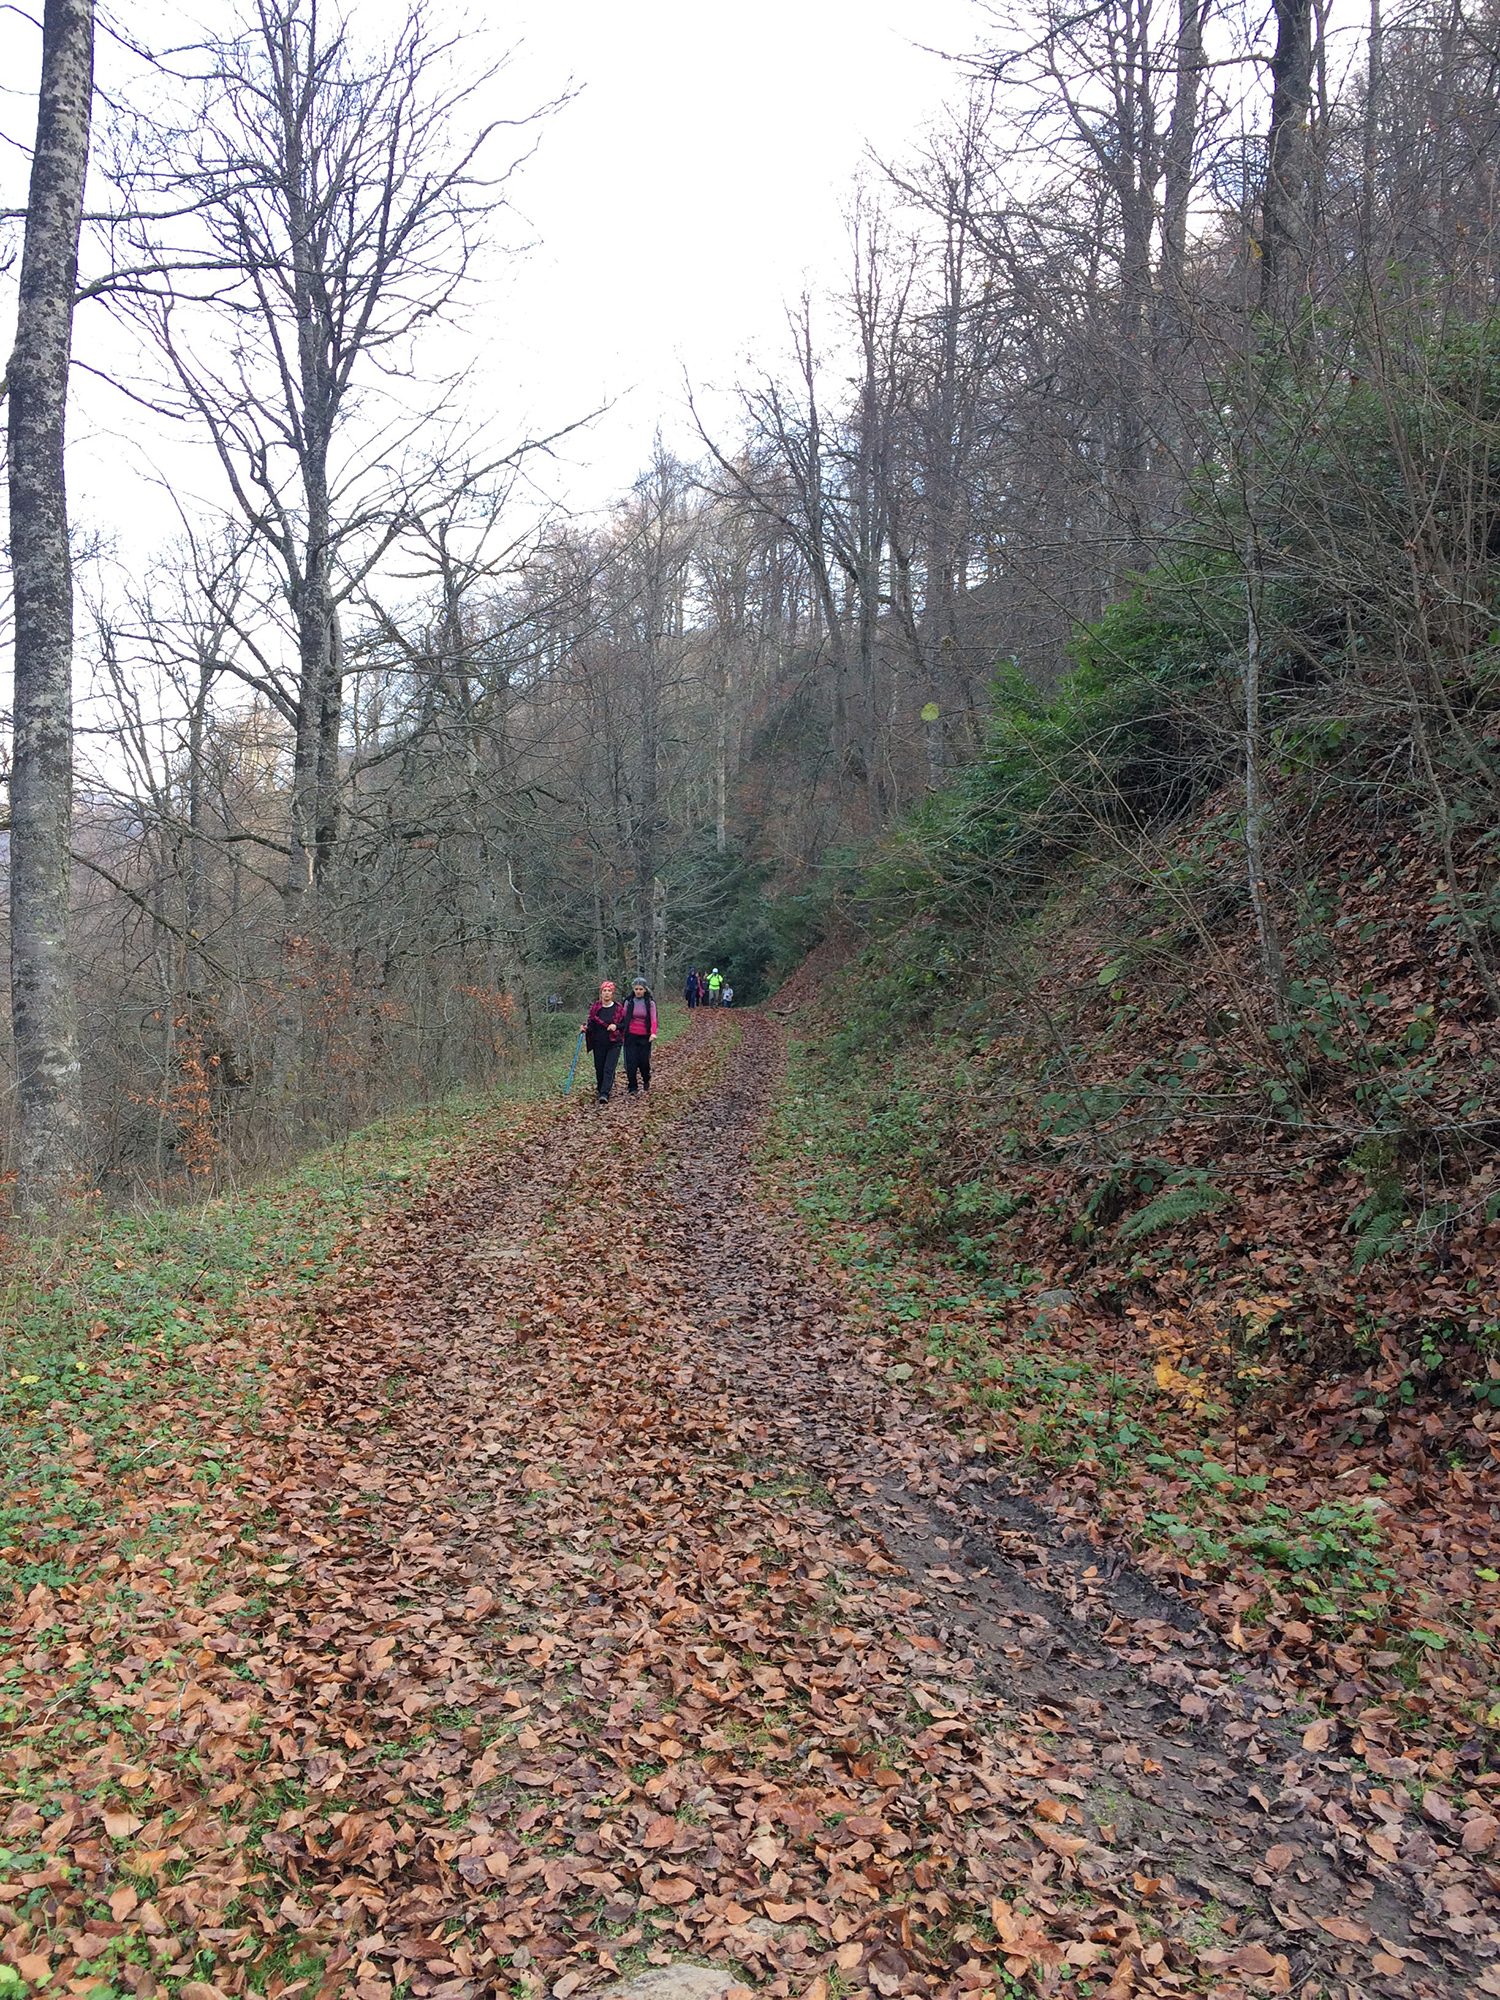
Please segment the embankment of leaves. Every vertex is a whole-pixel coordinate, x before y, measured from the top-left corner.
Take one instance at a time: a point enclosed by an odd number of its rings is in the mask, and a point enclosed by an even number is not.
[[[965,931],[938,939],[919,919],[853,949],[843,969],[796,981],[782,998],[797,1020],[788,1088],[764,1164],[766,1178],[862,1296],[871,1326],[973,1443],[1003,1455],[1067,1522],[1095,1524],[1196,1600],[1233,1646],[1282,1664],[1372,1761],[1457,1779],[1482,1767],[1500,1711],[1500,1526],[1494,1519],[1500,1326],[1495,1209],[1500,1035],[1413,825],[1309,822],[1297,864],[1303,901],[1281,911],[1297,973],[1295,1031],[1267,1035],[1250,930],[1228,893],[1239,858],[1228,810],[1195,821],[1154,870],[1095,872],[999,943]],[[1191,905],[1162,874],[1196,871]],[[1220,878],[1226,914],[1210,922]]]

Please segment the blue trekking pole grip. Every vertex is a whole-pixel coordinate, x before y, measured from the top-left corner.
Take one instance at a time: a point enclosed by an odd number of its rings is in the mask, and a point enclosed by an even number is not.
[[[565,1095],[570,1093],[579,1058],[583,1048],[585,1036],[585,1030],[580,1030],[572,1062],[563,1091]]]

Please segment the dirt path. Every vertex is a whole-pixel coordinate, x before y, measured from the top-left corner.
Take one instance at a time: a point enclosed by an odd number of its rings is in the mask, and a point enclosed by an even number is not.
[[[704,1018],[665,1061],[652,1099],[579,1109],[379,1232],[370,1280],[330,1305],[297,1360],[300,1406],[270,1429],[255,1532],[241,1531],[242,1583],[219,1603],[198,1719],[176,1741],[230,1779],[165,1835],[195,1868],[160,1873],[158,1971],[178,1978],[217,1952],[210,1990],[348,1980],[369,2000],[457,2000],[533,1987],[565,1999],[650,1963],[718,1960],[775,1995],[1161,1992],[1500,1993],[1490,1962],[1492,1884],[1447,1840],[1283,1732],[1283,1692],[1235,1674],[1178,1603],[1062,1541],[883,1375],[883,1356],[851,1335],[807,1257],[754,1202],[748,1152],[778,1069],[776,1029],[754,1016]],[[271,1748],[252,1769],[234,1762],[229,1684],[258,1701]]]

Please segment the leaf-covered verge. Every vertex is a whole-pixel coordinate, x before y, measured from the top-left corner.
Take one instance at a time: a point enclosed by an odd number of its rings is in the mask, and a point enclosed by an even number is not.
[[[295,1930],[256,1965],[217,1965],[234,1941],[191,1919],[205,1852],[229,1839],[237,1857],[218,1903],[226,1909],[266,1880],[263,1838],[288,1806],[286,1787],[251,1801],[236,1760],[267,1748],[248,1726],[251,1685],[226,1633],[226,1618],[251,1603],[270,1615],[296,1578],[247,1461],[267,1453],[266,1409],[286,1392],[287,1358],[320,1298],[361,1278],[380,1233],[474,1157],[516,1147],[567,1109],[557,1090],[566,1065],[551,1057],[508,1076],[502,1093],[458,1099],[384,1121],[242,1194],[103,1217],[64,1240],[8,1244],[3,1293],[0,1512],[0,1801],[0,1925],[5,1932],[0,1995],[43,1985],[105,1995],[218,1980],[234,1989],[279,1987],[323,1966],[327,1951],[300,1952]],[[682,1031],[685,1009],[663,1012],[663,1041]]]
[[[1012,903],[985,929],[969,900],[937,914],[943,881],[871,871],[874,916],[839,972],[821,966],[786,991],[798,1032],[766,1176],[862,1295],[896,1372],[911,1370],[975,1448],[999,1454],[1066,1520],[1122,1543],[1193,1596],[1235,1648],[1268,1657],[1324,1701],[1375,1771],[1462,1781],[1483,1771],[1500,1713],[1500,1529],[1492,1515],[1500,1421],[1500,1299],[1496,1283],[1500,1038],[1416,813],[1308,803],[1296,852],[1277,856],[1295,965],[1293,1027],[1267,1031],[1238,874],[1243,864],[1232,798],[1217,792],[1153,841],[1147,858],[1055,866],[1024,918]]]

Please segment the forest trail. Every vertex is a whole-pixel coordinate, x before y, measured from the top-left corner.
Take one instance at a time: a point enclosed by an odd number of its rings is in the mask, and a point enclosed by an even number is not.
[[[388,1228],[372,1281],[324,1313],[313,1339],[314,1392],[299,1414],[300,1467],[282,1491],[283,1533],[308,1589],[280,1681],[284,1774],[333,1792],[359,1816],[333,1829],[312,1815],[270,1837],[300,1879],[309,1925],[366,1911],[362,1983],[374,2000],[390,1979],[444,2000],[533,1978],[564,1999],[640,1962],[714,1958],[795,1995],[837,1972],[836,1991],[994,1990],[1001,1974],[1098,1993],[1260,1984],[1273,1990],[1472,1991],[1474,1976],[1421,1925],[1422,1853],[1373,1882],[1341,1855],[1296,1736],[1281,1740],[1274,1692],[1228,1681],[1184,1607],[1066,1547],[882,1378],[880,1353],[851,1336],[806,1255],[756,1206],[748,1155],[780,1061],[771,1021],[706,1015],[661,1064],[653,1097],[580,1110]],[[1132,1672],[1098,1636],[1124,1620],[1150,1673]]]
[[[749,1154],[780,1069],[778,1028],[758,1015],[703,1017],[663,1056],[653,1096],[546,1118],[371,1231],[364,1275],[326,1303],[282,1368],[248,1463],[258,1498],[219,1519],[231,1589],[197,1612],[198,1682],[156,1708],[161,1755],[202,1773],[200,1797],[155,1824],[104,1821],[139,1844],[120,1867],[157,1894],[111,1900],[116,1941],[143,1927],[159,1972],[184,1978],[187,2000],[261,1989],[463,2000],[494,1991],[571,1996],[682,1959],[779,1995],[1069,1993],[1439,1994],[1500,1991],[1445,1918],[1445,1865],[1427,1832],[1377,1817],[1349,1770],[1283,1734],[1286,1692],[1231,1667],[1181,1603],[1061,1538],[883,1375],[882,1351],[849,1328],[807,1251],[756,1202]]]

